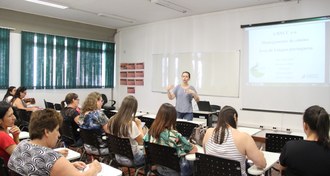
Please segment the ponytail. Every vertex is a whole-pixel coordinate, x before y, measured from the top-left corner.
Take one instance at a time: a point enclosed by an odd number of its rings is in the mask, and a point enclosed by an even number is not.
[[[318,137],[318,143],[326,148],[330,149],[329,133],[329,116],[327,112],[326,112],[324,108],[321,108],[318,114],[318,116],[316,126],[316,130]],[[327,123],[328,125],[326,125]]]
[[[235,119],[235,114],[237,118],[238,117],[238,113],[237,112],[233,107],[229,106],[224,106],[221,110],[219,114],[217,125],[214,131],[214,137],[213,139],[216,144],[221,144],[224,142],[225,138],[225,131],[229,132],[228,131],[227,125],[230,125],[231,127],[236,129],[237,127],[237,123]]]
[[[309,128],[314,131],[315,131],[318,136],[318,141],[316,142],[324,147],[324,148],[329,149],[330,149],[329,131],[329,127],[330,123],[329,116],[325,109],[319,106],[315,105],[313,106],[312,106],[307,109],[306,110],[303,116],[303,119],[306,124],[308,124]]]

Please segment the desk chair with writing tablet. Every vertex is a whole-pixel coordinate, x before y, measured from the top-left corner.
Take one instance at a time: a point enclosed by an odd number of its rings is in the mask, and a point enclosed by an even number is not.
[[[145,122],[145,126],[149,128],[149,130],[152,124],[155,119],[147,117],[141,116],[136,117],[138,118],[143,122]]]
[[[286,134],[270,133],[266,133],[265,146],[265,151],[280,153],[281,153],[282,149],[286,143],[287,142],[293,140],[303,140],[303,137],[301,136],[290,135]],[[274,170],[279,172],[279,169],[275,168],[277,167],[273,167],[268,171],[267,171],[265,175],[271,175],[271,169],[275,169]]]
[[[106,139],[106,136],[103,136],[103,134],[101,134],[100,135],[99,130],[91,129],[86,129],[80,128],[80,134],[82,141],[83,139],[84,152],[90,159],[90,161],[94,160],[94,158],[98,158],[100,162],[110,160],[110,156],[108,147]],[[90,151],[90,148],[87,148],[84,146],[85,144],[91,146],[92,146],[98,150],[96,151]]]
[[[303,140],[303,137],[301,136],[290,135],[286,134],[270,133],[266,133],[265,147],[265,151],[281,153],[282,149],[286,143],[287,142],[293,140]]]
[[[20,109],[16,107],[12,107],[13,111],[14,114],[17,119],[17,124],[20,129],[20,130],[25,131],[29,131],[28,129],[30,118],[32,112],[31,111],[27,111],[23,109]]]
[[[176,126],[178,132],[182,134],[182,136],[186,137],[188,139],[192,133],[195,127],[197,127],[200,125],[191,122],[185,121],[177,121]]]
[[[238,161],[223,158],[215,156],[200,153],[196,153],[196,159],[194,163],[195,171],[195,175],[198,176],[241,176],[241,169],[240,162]]]
[[[180,165],[180,158],[178,157],[176,149],[171,147],[153,143],[147,142],[145,140],[144,144],[146,155],[146,163],[148,167],[149,172],[148,172],[147,176],[153,173],[158,176],[158,175],[162,175],[156,171],[158,170],[152,170],[152,166],[157,165],[164,166],[173,170],[179,173],[181,172]]]
[[[119,165],[121,167],[127,167],[128,169],[128,174],[131,175],[130,168],[134,168],[135,170],[135,175],[138,175],[139,171],[140,170],[145,168],[145,166],[144,164],[140,165],[135,165],[134,162],[134,156],[132,150],[131,144],[129,138],[124,138],[118,137],[114,135],[109,134],[108,137],[108,141],[109,151],[113,154],[112,159],[109,164],[110,166],[114,160],[115,161],[116,161],[115,165]],[[119,155],[123,156],[127,158],[131,161],[132,165],[125,165],[118,162],[115,157],[116,154]]]

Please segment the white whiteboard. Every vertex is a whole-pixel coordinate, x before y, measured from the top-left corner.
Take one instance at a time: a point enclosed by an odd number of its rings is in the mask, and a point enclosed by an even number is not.
[[[191,74],[191,78],[189,84],[195,87],[199,95],[221,96],[228,97],[238,97],[239,93],[239,78],[240,52],[220,52],[218,53],[186,53],[164,54],[152,54],[152,91],[159,92],[166,92],[166,87],[169,85],[177,85],[181,83],[181,73],[188,70]]]

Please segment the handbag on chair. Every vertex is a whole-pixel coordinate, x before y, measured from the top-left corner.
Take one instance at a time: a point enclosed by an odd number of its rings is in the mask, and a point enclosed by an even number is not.
[[[195,127],[190,137],[189,136],[189,141],[194,144],[196,144],[202,146],[203,139],[207,129],[208,129],[208,127],[204,125],[200,125],[196,127]]]

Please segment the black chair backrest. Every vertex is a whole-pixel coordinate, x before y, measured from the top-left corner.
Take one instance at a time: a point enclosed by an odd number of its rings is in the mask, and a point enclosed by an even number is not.
[[[195,127],[199,126],[198,124],[190,122],[182,121],[177,121],[176,127],[178,132],[182,134],[182,136],[189,138],[193,131]]]
[[[137,117],[143,122],[145,122],[145,126],[149,128],[150,128],[152,124],[155,119],[141,116]]]
[[[16,107],[12,107],[13,111],[14,114],[17,120],[17,123],[21,130],[25,130],[28,131],[28,129],[30,118],[32,112],[24,110],[25,109],[20,109]]]
[[[108,146],[103,147],[102,135],[99,130],[92,130],[80,128],[80,136],[83,141],[83,143],[89,145],[93,146],[98,149],[98,153],[101,154],[101,150],[99,149],[108,148]]]
[[[55,109],[55,107],[54,103],[49,102],[44,99],[45,107],[46,108]]]
[[[108,99],[106,95],[105,94],[101,94],[103,101],[103,103],[102,108],[108,101]]]
[[[211,108],[213,112],[221,110],[221,106],[217,105],[211,105]]]
[[[134,156],[132,150],[130,142],[128,138],[121,138],[114,135],[109,134],[108,137],[109,151],[114,154],[118,154],[126,157],[132,160],[134,160]]]
[[[55,103],[54,105],[54,109],[57,110],[61,110],[62,109],[62,105],[58,103]]]
[[[239,161],[231,160],[214,156],[200,153],[196,153],[196,159],[194,163],[194,167],[196,168],[196,175],[201,176],[216,176],[214,175],[221,176],[241,176],[241,168],[240,163]]]
[[[171,147],[161,145],[153,143],[148,142],[144,142],[144,144],[146,155],[146,162],[148,165],[150,167],[154,165],[159,165],[167,167],[176,171],[180,173],[181,169],[180,168],[180,158],[178,157],[176,149]]]
[[[62,140],[67,144],[65,145],[70,145],[68,146],[75,144],[76,142],[74,135],[72,126],[69,124],[64,122],[61,127],[60,130]]]
[[[2,157],[0,157],[0,175],[3,176],[9,176],[8,169],[5,165],[4,161]]]
[[[108,109],[104,109],[103,111],[104,113],[109,119],[117,113],[112,111],[113,110]]]
[[[288,135],[284,134],[270,133],[266,133],[265,148],[266,151],[275,152],[281,153],[282,149],[286,143],[287,142],[291,140],[303,140],[303,138],[302,136]]]

